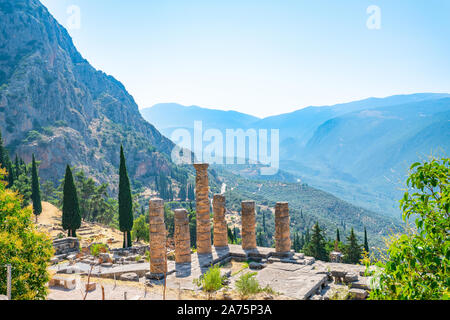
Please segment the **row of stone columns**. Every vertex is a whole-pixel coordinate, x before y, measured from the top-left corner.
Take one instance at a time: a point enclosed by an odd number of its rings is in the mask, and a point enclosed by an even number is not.
[[[197,172],[196,179],[197,244],[197,253],[202,254],[212,253],[211,240],[211,227],[210,218],[208,173],[207,172],[208,164],[193,164]],[[166,270],[166,232],[164,220],[164,203],[162,199],[155,198],[150,200],[149,208],[150,236],[150,272],[157,276],[163,274]],[[191,263],[190,244],[190,235],[188,213],[185,209],[176,209],[174,213],[175,225],[174,235],[175,249],[175,262],[180,263]],[[284,202],[278,202],[275,207],[275,229],[276,252],[281,253],[288,253],[291,247],[290,234],[290,221],[288,203]],[[247,250],[256,249],[256,224],[255,201],[242,201],[242,249]],[[224,247],[228,246],[227,224],[225,218],[225,196],[217,194],[213,196],[214,247]]]

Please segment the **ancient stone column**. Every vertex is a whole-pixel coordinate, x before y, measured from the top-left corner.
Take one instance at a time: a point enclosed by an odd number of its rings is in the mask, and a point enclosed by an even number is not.
[[[208,192],[209,192],[208,174],[207,169],[209,164],[194,164],[196,171],[196,212],[197,234],[197,253],[202,254],[212,253],[211,242],[211,234],[210,211],[210,205]]]
[[[244,201],[241,203],[242,209],[242,249],[247,250],[256,249],[256,228],[255,205],[255,201]]]
[[[290,220],[288,202],[277,202],[275,208],[275,232],[276,252],[281,253],[286,253],[290,252],[291,247],[290,232]]]
[[[174,212],[174,217],[175,227],[174,231],[175,253],[175,259],[176,263],[191,263],[190,235],[188,213],[186,209],[176,209]]]
[[[149,203],[149,218],[150,240],[150,274],[152,277],[159,278],[163,276],[165,271],[166,265],[165,257],[166,251],[166,231],[164,219],[164,200],[157,198],[152,198]]]
[[[213,198],[213,202],[214,224],[214,247],[224,247],[228,246],[228,242],[227,225],[225,218],[225,197],[220,194],[216,194]]]

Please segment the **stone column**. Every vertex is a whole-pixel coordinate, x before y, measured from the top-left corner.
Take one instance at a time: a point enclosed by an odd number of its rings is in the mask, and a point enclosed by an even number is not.
[[[275,208],[275,229],[276,251],[278,253],[286,253],[290,252],[291,247],[290,232],[290,220],[288,202],[277,202]]]
[[[196,171],[196,212],[197,234],[197,253],[202,254],[207,254],[212,252],[211,243],[211,233],[210,212],[209,191],[208,174],[207,169],[209,164],[194,164]]]
[[[244,201],[241,203],[242,209],[242,249],[247,250],[256,249],[256,230],[255,203],[254,201]]]
[[[157,278],[161,278],[164,274],[166,266],[165,256],[166,252],[166,231],[164,219],[164,200],[157,198],[152,198],[149,203],[149,213],[150,245],[150,273],[151,277]]]
[[[213,198],[214,225],[214,247],[224,247],[228,246],[228,242],[227,225],[225,218],[225,197],[220,194],[216,194]]]
[[[175,228],[174,232],[175,252],[175,259],[176,263],[191,263],[190,235],[188,213],[186,209],[176,209],[174,212],[174,216]]]

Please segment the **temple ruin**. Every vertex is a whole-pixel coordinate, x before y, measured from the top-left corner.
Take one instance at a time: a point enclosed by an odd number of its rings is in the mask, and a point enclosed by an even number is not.
[[[251,200],[241,202],[241,244],[229,244],[226,214],[226,197],[222,194],[216,194],[212,197],[213,227],[214,236],[212,241],[207,164],[195,164],[196,174],[197,252],[191,250],[191,237],[188,211],[182,208],[174,210],[174,250],[169,250],[172,243],[168,243],[164,211],[164,200],[157,198],[152,198],[149,203],[149,246],[114,249],[109,253],[101,253],[102,264],[92,269],[92,264],[96,259],[80,258],[68,251],[70,264],[62,267],[58,264],[51,267],[58,273],[83,273],[96,277],[161,284],[165,284],[169,288],[180,290],[199,290],[192,280],[200,278],[212,265],[219,265],[223,273],[233,285],[242,274],[232,272],[232,262],[246,262],[249,269],[256,273],[255,277],[262,287],[269,286],[275,291],[293,299],[328,299],[332,296],[330,288],[333,282],[337,285],[343,284],[346,289],[350,285],[349,293],[357,299],[365,299],[368,293],[370,277],[366,275],[365,266],[349,265],[333,262],[341,259],[332,259],[330,263],[319,261],[291,250],[289,206],[287,202],[277,202],[274,209],[275,227],[275,248],[257,246],[256,237],[256,202]],[[147,255],[146,250],[150,251],[150,271],[142,256]],[[55,280],[55,285],[64,285]]]

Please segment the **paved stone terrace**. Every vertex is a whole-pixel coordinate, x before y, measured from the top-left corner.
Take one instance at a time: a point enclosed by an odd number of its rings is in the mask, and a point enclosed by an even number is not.
[[[334,272],[342,272],[353,275],[351,287],[357,289],[368,289],[369,278],[361,276],[364,271],[363,266],[317,261],[310,257],[306,257],[301,253],[292,253],[288,256],[277,254],[274,248],[266,248],[258,247],[253,250],[244,250],[238,245],[231,245],[227,247],[217,248],[213,247],[212,254],[192,254],[192,262],[179,264],[174,261],[168,260],[167,287],[172,289],[191,290],[196,291],[200,289],[192,282],[208,270],[210,266],[218,264],[222,265],[221,272],[228,276],[230,288],[234,288],[236,280],[240,277],[242,273],[231,274],[231,267],[226,265],[231,261],[254,261],[260,263],[261,269],[257,270],[246,270],[241,272],[257,272],[256,278],[262,287],[269,286],[275,291],[287,297],[301,300],[324,296],[330,285],[330,275]],[[139,282],[157,285],[162,285],[164,280],[146,279],[150,269],[149,263],[132,263],[123,265],[112,265],[111,267],[97,266],[93,268],[91,276],[96,277],[114,279],[120,279],[122,274],[133,273],[138,274]],[[79,262],[72,265],[66,263],[53,266],[52,269],[60,273],[68,273],[87,274],[91,268],[90,264]]]

